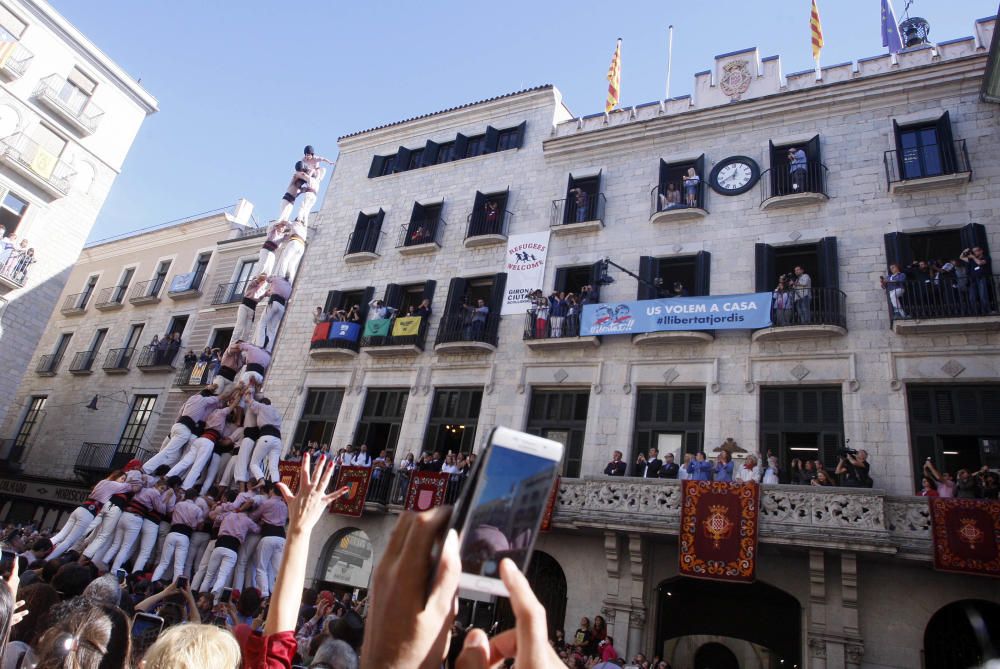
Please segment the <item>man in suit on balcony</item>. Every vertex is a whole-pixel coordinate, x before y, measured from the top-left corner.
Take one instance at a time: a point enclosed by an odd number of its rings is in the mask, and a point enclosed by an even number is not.
[[[612,455],[612,458],[604,470],[604,474],[608,476],[613,476],[624,477],[626,472],[626,466],[622,459],[623,455],[621,451],[615,450]]]
[[[662,465],[662,461],[658,457],[658,448],[650,448],[647,456],[640,453],[637,459],[634,470],[634,475],[639,477],[648,478],[656,478]]]

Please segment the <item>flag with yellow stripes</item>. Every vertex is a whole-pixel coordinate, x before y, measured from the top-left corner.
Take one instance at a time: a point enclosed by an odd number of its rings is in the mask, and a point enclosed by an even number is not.
[[[819,12],[816,0],[812,0],[811,16],[810,23],[811,30],[812,52],[814,60],[819,61],[821,51],[824,45],[823,35]]]
[[[618,38],[616,47],[607,76],[609,83],[605,109],[606,113],[610,112],[619,104],[620,98],[621,58],[621,44],[622,40]]]

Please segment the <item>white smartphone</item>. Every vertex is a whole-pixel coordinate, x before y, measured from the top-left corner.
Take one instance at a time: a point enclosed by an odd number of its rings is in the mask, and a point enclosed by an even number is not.
[[[460,590],[491,595],[508,597],[509,593],[499,577],[499,563],[504,557],[511,558],[522,572],[526,569],[553,485],[559,472],[564,448],[559,442],[497,426],[490,436],[490,442],[456,509],[462,567],[459,583]]]

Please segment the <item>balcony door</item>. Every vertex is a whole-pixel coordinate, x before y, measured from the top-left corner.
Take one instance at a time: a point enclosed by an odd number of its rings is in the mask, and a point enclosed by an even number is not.
[[[369,453],[374,459],[383,448],[390,451],[395,450],[408,400],[408,389],[370,389],[367,394],[361,417],[356,430],[353,443],[357,447],[363,444],[367,445]]]
[[[231,285],[228,297],[228,301],[232,301],[241,296],[250,280],[253,276],[256,263],[256,259],[241,260],[241,262],[234,281]]]
[[[425,435],[423,450],[429,452],[437,451],[443,455],[449,452],[466,454],[471,453],[474,447],[482,399],[482,389],[468,389],[443,388],[436,389],[430,418]]]
[[[761,452],[762,460],[770,454],[778,457],[784,483],[792,459],[821,461],[830,473],[837,465],[837,450],[845,444],[843,423],[841,390],[839,386],[831,387],[787,388],[762,388],[760,406]]]
[[[130,267],[125,269],[112,298],[111,302],[116,303],[122,303],[135,273],[135,267]]]
[[[136,454],[141,445],[142,439],[144,435],[155,405],[157,395],[136,395],[133,401],[118,443],[118,454]]]
[[[316,389],[310,388],[307,392],[306,400],[300,416],[292,443],[293,448],[302,449],[310,442],[315,442],[325,447],[333,444],[333,435],[338,419],[344,396],[344,389],[320,388]]]

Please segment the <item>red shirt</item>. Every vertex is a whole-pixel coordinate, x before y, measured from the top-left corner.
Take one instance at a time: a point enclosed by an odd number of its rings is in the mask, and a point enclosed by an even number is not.
[[[293,631],[283,631],[267,637],[255,632],[249,636],[243,649],[242,662],[242,669],[290,669],[297,650],[297,644]]]
[[[919,494],[920,496],[929,497],[939,497],[938,491],[933,489],[926,490],[922,490]]]

